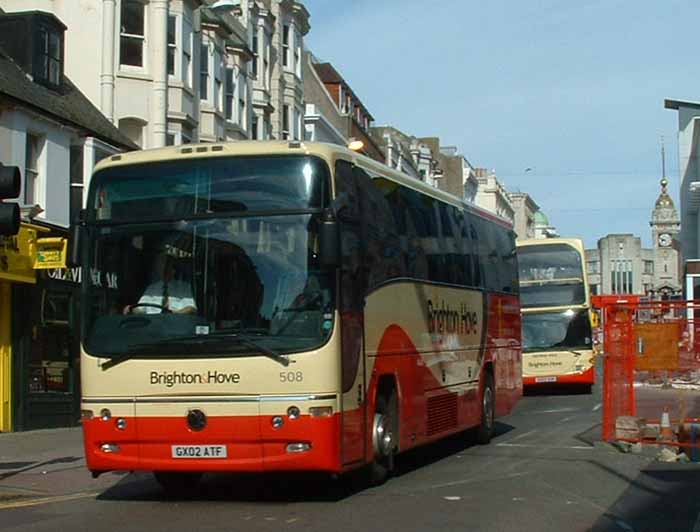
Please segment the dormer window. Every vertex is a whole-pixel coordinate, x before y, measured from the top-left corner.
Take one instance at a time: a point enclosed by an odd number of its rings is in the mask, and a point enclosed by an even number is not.
[[[36,81],[43,82],[56,86],[60,85],[62,53],[61,38],[60,34],[45,27],[41,26],[38,29],[38,42],[34,76]]]

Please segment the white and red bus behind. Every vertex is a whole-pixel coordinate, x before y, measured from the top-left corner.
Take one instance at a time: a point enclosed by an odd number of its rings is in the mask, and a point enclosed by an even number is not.
[[[530,386],[558,383],[582,385],[590,389],[595,381],[595,370],[591,321],[592,312],[585,265],[584,247],[581,239],[550,238],[517,241],[522,316],[523,366],[523,385]]]

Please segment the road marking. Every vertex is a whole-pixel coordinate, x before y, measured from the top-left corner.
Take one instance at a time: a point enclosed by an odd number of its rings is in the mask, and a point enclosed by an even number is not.
[[[526,448],[549,449],[564,449],[587,450],[593,450],[593,447],[587,446],[552,446],[532,444],[528,444],[508,443],[505,442],[496,444],[496,446],[501,447],[515,447]]]
[[[452,487],[458,485],[468,484],[473,483],[479,483],[487,481],[482,478],[471,478],[441,484],[433,485],[425,489],[432,490],[447,487]],[[487,479],[493,481],[510,479],[519,477],[524,476],[529,474],[529,472],[520,472],[498,477]]]
[[[573,419],[577,416],[569,416],[559,421],[558,423],[564,423],[571,420],[572,419]]]
[[[599,403],[593,407],[592,411],[596,411],[600,409],[602,407],[602,403]]]
[[[532,429],[532,430],[526,432],[512,438],[513,439],[508,440],[508,442],[513,442],[524,438],[538,431],[536,429]]]
[[[566,407],[564,408],[550,409],[531,412],[533,414],[540,414],[555,413],[572,412],[578,410],[575,408],[570,407]]]
[[[102,492],[91,492],[89,493],[86,492],[82,493],[67,495],[32,499],[28,500],[5,503],[0,505],[0,510],[34,506],[83,499],[96,497]]]

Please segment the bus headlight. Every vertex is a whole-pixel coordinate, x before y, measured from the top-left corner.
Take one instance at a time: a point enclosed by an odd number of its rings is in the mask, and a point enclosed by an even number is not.
[[[291,419],[297,419],[300,415],[300,409],[296,406],[290,406],[287,411],[287,416]]]
[[[295,442],[293,443],[289,443],[286,447],[287,453],[297,453],[309,451],[311,448],[311,444],[304,442]]]
[[[276,429],[278,429],[282,427],[284,423],[283,417],[279,416],[274,416],[271,421],[272,427]]]
[[[103,453],[119,453],[120,449],[119,445],[112,443],[104,443],[106,444],[102,444],[100,448]]]
[[[111,418],[111,412],[109,409],[105,408],[100,411],[100,416],[103,422],[104,421],[109,421]]]
[[[123,418],[118,418],[116,422],[116,426],[118,430],[125,430],[125,429],[127,425],[127,421]]]

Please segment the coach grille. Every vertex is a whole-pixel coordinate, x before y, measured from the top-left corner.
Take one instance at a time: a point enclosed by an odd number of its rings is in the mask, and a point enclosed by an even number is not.
[[[457,427],[457,414],[458,410],[457,399],[457,395],[451,393],[442,395],[430,397],[427,401],[427,435],[431,436]]]

